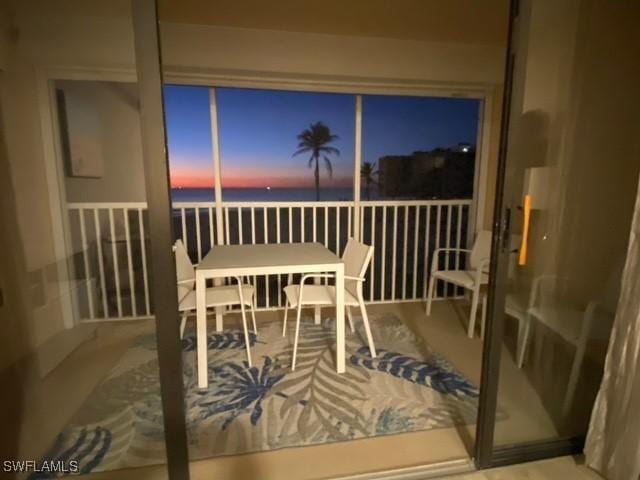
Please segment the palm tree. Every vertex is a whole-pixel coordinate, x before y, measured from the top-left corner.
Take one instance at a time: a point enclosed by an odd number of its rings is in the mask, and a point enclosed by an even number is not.
[[[365,186],[365,192],[366,200],[370,200],[370,189],[373,184],[378,184],[378,181],[374,177],[378,176],[379,172],[376,168],[376,163],[364,162],[361,167],[360,174]]]
[[[324,163],[330,177],[332,177],[332,165],[328,155],[340,155],[339,149],[328,145],[339,138],[337,135],[331,133],[330,128],[320,121],[318,121],[296,136],[299,141],[298,150],[292,155],[295,156],[303,153],[312,152],[309,161],[309,167],[314,169],[316,196],[316,201],[320,200],[320,189],[319,166],[320,157],[324,158]]]

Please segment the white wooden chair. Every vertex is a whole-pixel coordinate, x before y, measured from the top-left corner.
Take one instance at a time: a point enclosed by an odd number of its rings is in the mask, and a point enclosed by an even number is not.
[[[206,298],[205,302],[207,308],[222,307],[240,305],[249,366],[251,364],[250,345],[246,319],[245,306],[250,307],[254,334],[257,334],[255,315],[255,290],[252,285],[242,283],[241,277],[236,277],[237,285],[215,286],[206,289]],[[177,240],[173,247],[175,256],[176,266],[179,311],[182,315],[180,327],[180,336],[182,340],[188,315],[196,311],[195,270],[182,240]]]
[[[350,238],[343,253],[345,273],[345,284],[344,301],[348,320],[351,331],[354,332],[353,320],[350,307],[355,306],[359,307],[363,320],[370,351],[372,358],[376,357],[375,347],[371,332],[363,296],[363,289],[364,277],[373,254],[373,247],[361,243]],[[292,371],[295,369],[302,306],[328,306],[335,305],[335,287],[331,285],[304,284],[309,278],[333,278],[334,274],[307,274],[302,277],[300,285],[290,284],[284,288],[286,299],[283,327],[283,336],[286,335],[287,312],[290,307],[297,308],[297,312],[292,364]]]
[[[471,311],[468,326],[468,337],[473,338],[481,287],[487,284],[489,277],[488,270],[490,257],[492,231],[480,231],[477,236],[472,249],[446,248],[439,248],[434,251],[431,266],[431,276],[429,281],[425,315],[430,316],[435,284],[439,280],[464,288],[472,292],[471,305]],[[438,266],[441,253],[453,252],[457,255],[464,253],[469,254],[469,270],[439,270]]]

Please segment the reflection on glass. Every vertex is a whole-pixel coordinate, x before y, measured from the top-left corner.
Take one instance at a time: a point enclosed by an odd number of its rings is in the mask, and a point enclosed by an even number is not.
[[[13,291],[3,297],[11,307],[13,322],[3,323],[2,351],[12,352],[0,361],[3,388],[9,393],[1,395],[2,460],[36,461],[29,468],[53,469],[67,473],[92,473],[166,462],[163,419],[150,285],[151,271],[140,121],[140,103],[136,76],[130,2],[67,2],[64,8],[42,0],[11,2],[10,42],[3,37],[2,94],[2,160],[3,224],[13,227],[2,231],[3,259],[10,251],[11,269],[5,270]],[[114,75],[107,66],[115,64],[128,66]],[[47,470],[33,477],[45,478]]]
[[[612,80],[623,73],[616,70],[606,50],[599,46],[597,25],[605,15],[594,10],[585,15],[554,2],[524,2],[522,22],[530,22],[517,43],[525,46],[517,54],[506,172],[505,201],[512,211],[512,241],[508,272],[508,287],[498,403],[507,416],[495,425],[495,444],[500,445],[582,435],[586,433],[591,410],[600,382],[608,339],[615,313],[621,273],[627,246],[635,186],[628,178],[637,178],[638,166],[626,150],[628,131],[618,126],[634,120],[636,114],[624,106],[631,87],[618,89],[605,103],[597,103],[602,91],[611,91]],[[620,145],[619,154],[612,158],[609,153],[613,145]],[[551,29],[542,18],[557,19]],[[611,78],[601,77],[602,68],[611,72]],[[611,160],[605,165],[602,161],[603,155]],[[581,53],[589,49],[589,60]]]

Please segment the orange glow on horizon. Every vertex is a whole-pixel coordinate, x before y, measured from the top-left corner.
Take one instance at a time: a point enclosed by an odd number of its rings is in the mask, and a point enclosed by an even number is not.
[[[195,175],[176,175],[171,175],[171,188],[214,188],[214,180],[213,176]]]
[[[222,177],[222,188],[264,188],[268,187],[281,188],[314,188],[314,180],[312,172],[305,172],[302,176],[300,171],[283,171],[278,175],[261,175],[254,170],[242,169],[224,169]],[[194,169],[173,169],[171,177],[171,188],[214,188],[214,176],[210,173],[201,173]],[[330,178],[322,176],[320,180],[321,187],[350,187],[352,183],[351,177],[337,176]]]
[[[268,187],[283,188],[314,188],[314,183],[313,178],[308,180],[299,178],[262,176],[257,178],[241,177],[225,177],[222,183],[223,188],[264,188]],[[210,177],[171,176],[171,188],[214,188],[214,179]],[[320,183],[321,187],[350,187],[352,184],[351,179],[347,178],[332,178],[334,179],[321,178]]]

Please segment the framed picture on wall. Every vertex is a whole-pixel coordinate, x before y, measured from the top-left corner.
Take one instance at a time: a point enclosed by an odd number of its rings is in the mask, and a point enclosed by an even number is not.
[[[67,177],[101,178],[104,174],[104,162],[102,150],[102,130],[99,116],[90,103],[83,102],[82,99],[58,89],[56,93],[58,106],[61,140],[65,166]]]

